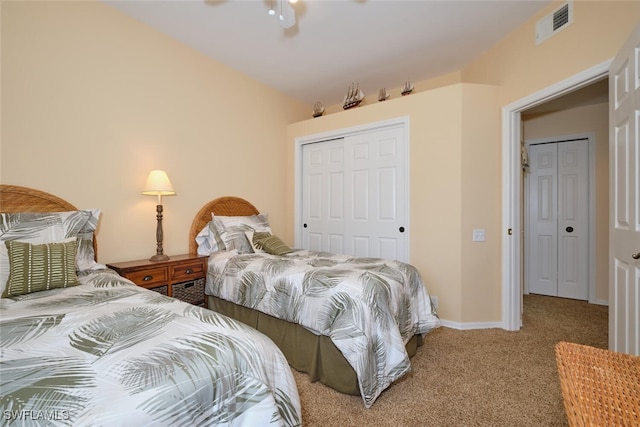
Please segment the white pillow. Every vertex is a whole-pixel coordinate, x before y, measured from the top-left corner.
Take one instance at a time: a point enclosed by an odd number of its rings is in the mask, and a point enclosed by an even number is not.
[[[212,214],[212,219],[216,227],[222,226],[222,228],[234,226],[245,225],[260,231],[266,231],[271,229],[268,220],[268,213],[261,213],[256,215],[244,216],[225,216]]]
[[[221,216],[212,214],[212,232],[215,238],[217,233],[221,240],[217,242],[219,249],[224,243],[222,237],[228,229],[236,229],[241,228],[245,231],[254,231],[267,232],[271,233],[271,229],[268,220],[268,214],[264,213],[250,216]],[[226,244],[223,249],[227,249]],[[229,232],[226,233],[228,236]]]
[[[197,245],[197,254],[201,256],[207,256],[213,252],[217,251],[217,245],[211,233],[210,226],[208,222],[203,229],[199,232],[195,238]]]
[[[198,234],[195,239],[195,240],[198,245],[197,251],[198,255],[202,255],[206,256],[214,252],[220,251],[225,249],[225,246],[218,232],[213,224],[211,220]]]
[[[252,242],[248,238],[245,233],[250,230],[247,225],[243,225],[227,227],[221,232],[220,236],[222,239],[225,246],[226,250],[237,250],[241,254],[254,253]]]

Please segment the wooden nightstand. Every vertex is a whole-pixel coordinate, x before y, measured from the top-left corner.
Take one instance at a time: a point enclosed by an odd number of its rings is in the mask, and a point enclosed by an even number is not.
[[[192,304],[206,307],[206,299],[204,293],[204,288],[207,269],[207,256],[189,255],[172,256],[168,261],[153,262],[148,259],[107,264],[107,266],[137,285]]]

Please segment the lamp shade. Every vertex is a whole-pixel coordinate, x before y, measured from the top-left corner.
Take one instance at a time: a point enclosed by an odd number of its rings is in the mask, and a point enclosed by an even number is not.
[[[162,196],[175,195],[176,193],[165,171],[161,170],[152,170],[149,174],[146,181],[142,191],[142,195],[153,195]]]

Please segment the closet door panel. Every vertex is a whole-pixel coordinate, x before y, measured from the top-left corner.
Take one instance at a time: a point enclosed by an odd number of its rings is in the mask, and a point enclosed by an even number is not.
[[[558,273],[558,296],[576,299],[588,300],[589,226],[589,203],[588,140],[582,140],[568,141],[557,144],[558,150],[559,187],[558,192],[558,242],[559,246]]]
[[[557,150],[555,144],[545,144],[530,146],[531,176],[529,180],[530,208],[529,225],[530,235],[528,241],[528,250],[530,255],[529,282],[530,292],[544,295],[557,296],[557,158]]]
[[[344,246],[345,188],[344,155],[344,143],[342,139],[338,139],[305,145],[303,151],[303,213],[303,222],[302,243],[304,248],[319,251],[329,251],[340,253],[344,251]]]
[[[366,256],[395,259],[407,261],[407,253],[405,249],[408,238],[406,213],[404,208],[407,196],[405,179],[406,171],[406,145],[404,127],[393,127],[351,136],[345,138],[345,166],[351,171],[353,184],[350,188],[351,194],[346,196],[353,201],[351,214],[346,217],[347,251],[354,254],[357,242],[359,253],[364,253],[364,236],[368,236],[368,247]]]

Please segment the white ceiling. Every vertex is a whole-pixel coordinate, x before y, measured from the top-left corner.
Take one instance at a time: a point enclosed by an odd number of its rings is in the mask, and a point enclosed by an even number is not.
[[[295,27],[285,30],[280,27],[276,16],[268,16],[269,0],[102,0],[107,4],[159,30],[226,65],[294,98],[309,104],[319,101],[326,105],[341,104],[350,83],[358,82],[365,95],[375,99],[380,88],[396,88],[406,81],[417,82],[460,70],[551,2],[547,0],[412,0],[300,0],[294,5],[297,21]]]

